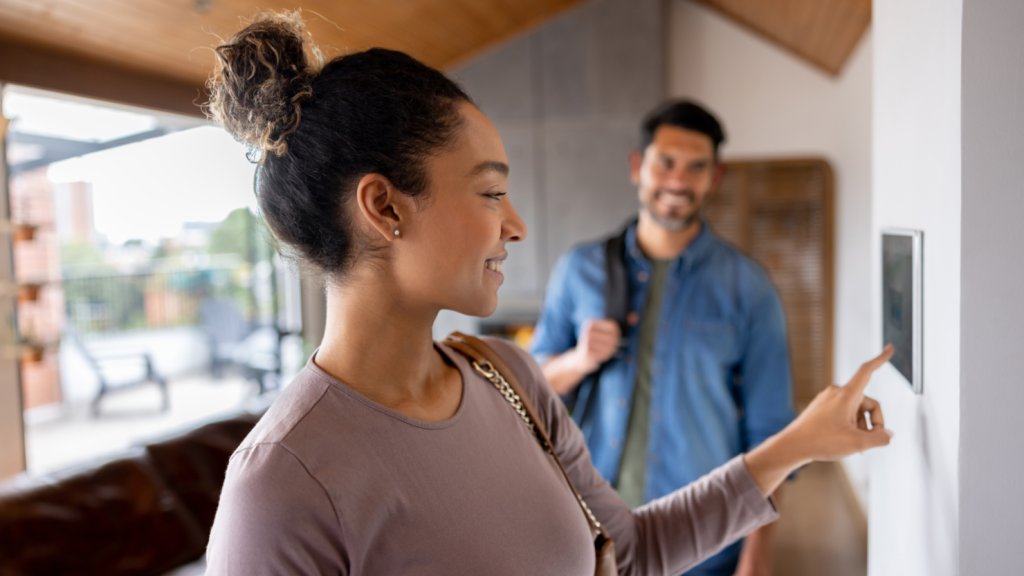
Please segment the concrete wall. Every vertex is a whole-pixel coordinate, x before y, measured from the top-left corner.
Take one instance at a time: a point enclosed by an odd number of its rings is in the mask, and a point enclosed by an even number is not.
[[[621,225],[636,208],[635,190],[629,182],[628,156],[636,140],[640,117],[664,97],[664,17],[662,0],[591,0],[526,34],[472,60],[451,73],[463,86],[501,132],[511,162],[510,197],[529,227],[526,241],[510,247],[510,257],[505,267],[506,283],[502,288],[496,318],[533,320],[539,308],[550,270],[558,256],[575,243],[602,235]],[[474,330],[475,321],[444,313],[435,331],[442,334],[451,328]]]
[[[924,337],[924,394],[917,397],[893,367],[884,367],[869,390],[885,406],[887,426],[896,432],[891,447],[868,455],[871,472],[869,550],[870,575],[943,576],[957,573],[959,403],[961,396],[959,373],[960,349],[961,254],[960,229],[961,186],[960,87],[962,0],[902,0],[875,3],[874,12],[873,183],[872,280],[863,285],[873,296],[871,319],[874,344],[880,343],[880,276],[879,235],[882,228],[891,226],[921,230],[924,235],[923,315]]]
[[[722,153],[726,160],[770,157],[815,156],[827,158],[835,174],[834,381],[845,381],[865,358],[876,352],[877,343],[868,320],[871,302],[866,283],[870,275],[871,203],[871,115],[872,36],[869,30],[837,77],[829,75],[701,5],[685,0],[671,0],[668,39],[668,82],[670,95],[696,98],[715,111],[725,125],[728,137]],[[864,463],[852,462],[850,474],[866,506],[868,474]]]
[[[1024,112],[1024,39],[1019,32],[1024,19],[1024,4],[1016,0],[963,1],[962,136],[961,309],[960,342],[960,489],[959,574],[1019,574],[1024,563],[1024,507],[1015,493],[1024,472],[1021,460],[1020,412],[1024,397],[1019,359],[1024,349],[1024,306],[1020,302],[1020,286],[1024,284],[1024,256],[1024,226],[1019,222],[1024,211]]]

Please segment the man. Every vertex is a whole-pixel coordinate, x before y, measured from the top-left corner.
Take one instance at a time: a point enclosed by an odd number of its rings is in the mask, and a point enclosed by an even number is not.
[[[563,255],[553,271],[532,348],[552,387],[568,401],[587,439],[596,466],[634,508],[686,484],[779,431],[793,418],[790,370],[783,311],[776,291],[762,268],[714,234],[701,216],[701,207],[722,176],[717,152],[725,133],[714,116],[692,101],[671,101],[650,113],[643,123],[640,147],[630,155],[631,180],[637,187],[640,205],[639,217],[618,236],[618,248],[604,240],[582,245]],[[763,575],[771,573],[771,526],[767,526],[687,573],[695,575]],[[623,319],[608,318],[609,300],[605,295],[615,264],[624,272]]]

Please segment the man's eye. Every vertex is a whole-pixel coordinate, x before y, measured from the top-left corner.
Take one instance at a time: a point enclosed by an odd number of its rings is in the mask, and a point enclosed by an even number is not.
[[[501,191],[497,192],[490,192],[484,193],[484,195],[492,199],[498,200],[503,197],[508,193]]]

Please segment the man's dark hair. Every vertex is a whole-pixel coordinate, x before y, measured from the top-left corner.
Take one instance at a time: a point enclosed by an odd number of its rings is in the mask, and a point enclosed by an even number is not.
[[[650,145],[658,128],[663,125],[668,125],[701,133],[709,137],[713,145],[714,156],[717,162],[719,146],[727,140],[723,129],[716,117],[696,102],[689,100],[671,100],[662,104],[650,112],[644,119],[641,126],[641,136],[639,149],[641,153]]]

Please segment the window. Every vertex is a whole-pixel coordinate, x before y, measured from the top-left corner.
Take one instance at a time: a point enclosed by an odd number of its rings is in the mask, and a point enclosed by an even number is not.
[[[3,93],[4,114],[11,121],[7,133],[7,176],[17,295],[16,316],[27,469],[43,473],[214,417],[274,391],[303,354],[294,334],[299,302],[281,295],[297,293],[295,271],[281,263],[256,209],[252,190],[253,168],[240,148],[225,132],[198,119],[112,106],[9,86]]]

